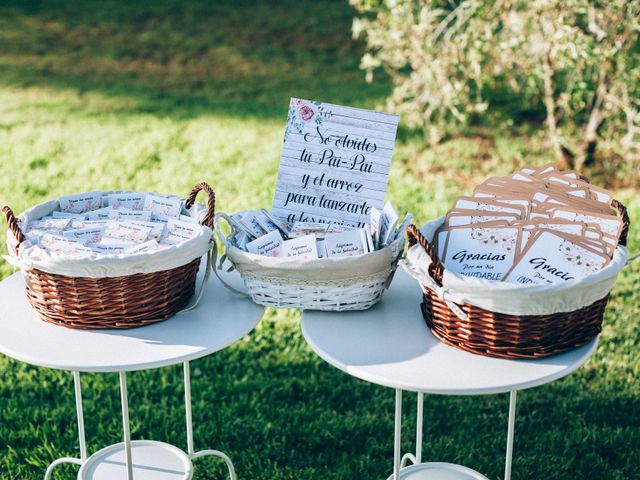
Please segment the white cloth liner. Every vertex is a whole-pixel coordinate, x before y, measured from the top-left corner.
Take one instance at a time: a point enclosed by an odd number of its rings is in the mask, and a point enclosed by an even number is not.
[[[9,255],[5,257],[11,264],[20,269],[37,269],[50,273],[74,277],[83,277],[96,278],[125,276],[140,273],[151,273],[180,267],[207,253],[213,240],[213,232],[209,227],[203,226],[199,234],[179,245],[172,245],[157,251],[134,254],[104,254],[93,257],[80,257],[69,255],[54,254],[35,245],[26,240],[21,244],[16,254],[17,241],[10,230],[7,230],[7,243]],[[26,225],[28,221],[36,220],[48,215],[60,207],[57,199],[41,203],[23,212],[18,218],[22,220],[21,225]],[[203,204],[195,204],[191,210],[185,210],[183,201],[183,214],[200,219],[206,210]],[[114,193],[135,193],[130,190],[120,190],[116,191],[102,191],[103,195]],[[167,195],[150,192],[167,198],[180,198],[174,195]]]
[[[424,286],[429,286],[451,306],[452,303],[461,304],[465,303],[495,312],[514,315],[544,315],[574,311],[585,307],[606,296],[614,286],[618,274],[627,262],[627,249],[621,245],[617,247],[612,260],[604,269],[586,277],[555,284],[533,286],[502,282],[498,282],[459,275],[444,269],[442,287],[438,287],[428,274],[428,270],[431,260],[429,256],[420,245],[416,244],[408,250],[403,267]],[[436,231],[444,222],[444,216],[424,224],[420,231],[430,243]]]

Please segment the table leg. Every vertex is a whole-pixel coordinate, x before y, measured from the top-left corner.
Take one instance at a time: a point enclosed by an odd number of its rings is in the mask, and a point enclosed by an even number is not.
[[[51,463],[46,470],[44,478],[46,480],[50,480],[54,469],[59,465],[66,463],[81,465],[87,460],[87,455],[84,424],[82,398],[81,389],[80,374],[77,370],[73,372],[77,419],[80,454],[80,459],[69,457],[60,458]]]
[[[399,480],[399,476],[401,467],[401,434],[402,412],[402,389],[396,389],[395,423],[394,428],[394,480]]]
[[[515,427],[516,399],[517,395],[517,391],[510,391],[509,417],[508,418],[507,447],[506,454],[505,472],[504,476],[505,480],[511,480],[513,449]]]
[[[83,411],[81,387],[80,374],[78,371],[74,371],[73,374],[74,378],[75,396],[77,415],[79,442],[81,460],[84,464],[87,458],[87,455],[84,424]]]
[[[188,361],[183,363],[184,369],[185,408],[186,414],[186,423],[187,437],[188,455],[191,460],[207,456],[215,456],[222,459],[226,464],[229,474],[230,480],[237,480],[237,478],[233,464],[230,458],[222,452],[215,450],[204,450],[197,452],[194,451],[191,401],[190,376],[190,365]]]
[[[183,363],[184,371],[184,380],[185,400],[186,422],[187,440],[188,454],[190,457],[194,455],[193,436],[192,415],[191,400],[190,377],[190,365],[188,361]]]
[[[127,470],[127,480],[133,480],[133,470],[131,448],[131,442],[130,429],[128,405],[128,401],[126,379],[126,373],[122,370],[119,374],[121,397],[123,427],[125,451]]]
[[[422,463],[422,453],[423,431],[423,407],[424,393],[418,391],[417,398],[417,406],[416,439],[416,450],[415,463],[417,464]]]

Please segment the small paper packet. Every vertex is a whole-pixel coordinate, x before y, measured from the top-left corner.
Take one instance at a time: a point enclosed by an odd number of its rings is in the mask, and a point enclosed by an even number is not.
[[[67,230],[63,232],[63,237],[68,239],[90,243],[96,243],[100,241],[107,227],[106,225],[102,227],[96,227],[80,229],[72,230]]]
[[[164,247],[154,239],[148,241],[138,245],[128,248],[124,249],[123,253],[132,254],[137,254],[151,252],[156,251]]]
[[[59,219],[45,219],[30,221],[27,224],[27,230],[48,230],[61,231],[69,227],[72,220],[68,218],[63,218]]]
[[[258,219],[258,214],[253,211],[247,211],[237,220],[242,226],[245,231],[251,236],[255,238],[258,238],[268,233],[268,230],[263,227]]]
[[[315,234],[308,235],[284,241],[282,247],[282,257],[295,257],[303,259],[318,259],[316,240]]]
[[[177,197],[165,197],[149,193],[146,195],[144,203],[143,210],[150,211],[154,214],[165,215],[169,217],[178,217],[182,211],[182,200]]]
[[[131,222],[125,223],[111,223],[105,231],[103,237],[117,240],[126,241],[137,243],[142,243],[148,240],[151,232],[151,228],[135,224]]]
[[[151,211],[136,210],[128,208],[121,208],[117,210],[113,209],[108,212],[108,218],[111,220],[122,220],[126,221],[130,220],[151,221]]]
[[[375,248],[379,248],[382,224],[382,214],[379,210],[374,207],[372,207],[370,211],[370,220],[369,227],[371,235]]]
[[[98,220],[109,220],[110,218],[109,216],[111,211],[113,210],[112,207],[105,207],[100,209],[87,212],[86,214],[86,218],[93,221]]]
[[[181,243],[195,237],[200,230],[200,225],[181,221],[175,219],[171,219],[167,222],[165,230],[160,240],[160,243],[168,244],[172,245],[173,244]]]
[[[381,248],[389,243],[392,234],[396,227],[399,217],[391,202],[387,202],[384,206],[382,212],[380,231],[379,238],[378,247]]]
[[[39,241],[39,245],[51,252],[55,253],[73,255],[90,255],[95,253],[91,249],[85,246],[83,242],[68,239],[60,236],[49,234],[44,234]]]
[[[115,209],[121,209],[142,210],[144,207],[146,197],[146,193],[116,193],[107,195],[107,205]]]
[[[65,219],[69,218],[72,219],[86,219],[86,215],[84,214],[78,213],[74,213],[58,211],[54,211],[51,215],[53,219]]]
[[[125,253],[126,250],[132,247],[130,243],[123,244],[109,243],[111,242],[103,243],[102,241],[99,243],[88,245],[94,252],[102,254],[118,254]]]
[[[266,256],[277,257],[282,256],[282,247],[284,241],[278,229],[276,229],[250,242],[246,243],[246,248],[249,253]]]
[[[324,240],[327,254],[327,257],[350,257],[364,254],[368,249],[366,245],[366,239],[363,245],[363,237],[361,233],[362,228],[334,234],[327,234]]]
[[[90,192],[79,194],[60,197],[58,200],[60,207],[60,211],[71,213],[84,213],[93,210],[98,209],[102,207],[102,192],[98,191]]]

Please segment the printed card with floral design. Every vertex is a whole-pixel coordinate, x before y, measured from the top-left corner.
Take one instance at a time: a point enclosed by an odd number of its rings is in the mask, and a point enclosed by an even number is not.
[[[578,243],[560,232],[548,230],[541,230],[539,234],[531,241],[514,266],[504,277],[504,281],[515,283],[530,284],[552,284],[581,278],[598,271],[605,267],[611,261],[608,256],[582,243]]]
[[[513,266],[515,258],[520,251],[520,247],[522,240],[522,231],[521,227],[499,226],[474,227],[463,226],[449,228],[446,243],[443,254],[443,262],[447,270],[461,275],[489,280],[501,281],[505,273]]]
[[[363,227],[369,224],[371,209],[383,206],[399,117],[391,114],[300,99],[292,98],[290,102],[272,210],[274,215],[284,222],[292,223],[296,221],[329,223],[333,222],[354,227]]]

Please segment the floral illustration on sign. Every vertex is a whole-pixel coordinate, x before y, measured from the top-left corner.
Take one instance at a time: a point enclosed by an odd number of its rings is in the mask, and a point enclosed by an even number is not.
[[[316,102],[292,98],[290,103],[285,131],[284,140],[286,142],[291,131],[295,131],[300,135],[308,124],[317,125],[322,125],[323,110],[320,103]]]
[[[515,250],[517,238],[513,233],[505,232],[500,229],[482,228],[472,228],[471,233],[471,237],[476,240],[485,245],[494,245],[502,248],[508,252]]]
[[[585,255],[585,250],[570,242],[565,240],[560,244],[559,249],[566,261],[580,268],[581,271],[586,275],[594,272],[599,269],[599,265],[596,264]]]

